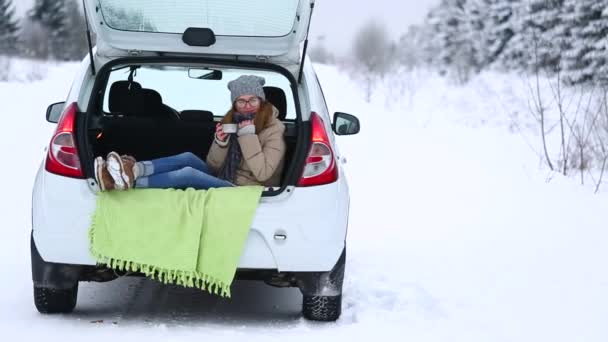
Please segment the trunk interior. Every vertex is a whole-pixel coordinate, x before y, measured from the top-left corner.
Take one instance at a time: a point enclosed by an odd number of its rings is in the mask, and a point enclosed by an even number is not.
[[[92,166],[92,159],[97,156],[105,156],[111,151],[134,156],[138,160],[148,160],[178,154],[184,152],[191,152],[205,160],[214,138],[216,124],[225,113],[216,113],[206,110],[175,110],[164,102],[159,90],[144,88],[137,82],[130,79],[110,82],[107,86],[107,108],[101,109],[87,115],[87,135],[88,157]],[[264,87],[266,100],[274,105],[279,111],[279,119],[286,125],[285,138],[287,148],[283,172],[280,186],[295,184],[298,180],[294,176],[292,164],[298,141],[298,120],[286,119],[287,105],[285,91],[280,87]]]
[[[206,157],[212,142],[216,124],[212,121],[205,123],[188,123],[175,120],[140,118],[135,117],[103,116],[99,121],[100,127],[90,130],[89,140],[94,141],[93,148],[94,155],[104,156],[111,151],[118,151],[122,154],[132,155],[139,160],[147,160],[177,154],[181,152],[190,151],[202,158]]]
[[[148,160],[178,154],[184,152],[191,152],[205,160],[214,138],[216,121],[211,116],[207,115],[207,121],[197,121],[143,118],[123,116],[105,115],[98,120],[96,127],[90,127],[88,138],[92,148],[93,156],[106,156],[109,152],[113,151],[134,156],[138,160]],[[282,182],[286,181],[285,176],[290,166],[297,142],[297,131],[294,122],[284,122],[286,126],[285,140],[287,147]]]

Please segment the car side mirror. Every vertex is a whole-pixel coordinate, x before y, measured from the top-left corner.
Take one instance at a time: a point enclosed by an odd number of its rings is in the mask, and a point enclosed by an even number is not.
[[[345,113],[338,112],[334,113],[334,117],[332,125],[333,132],[337,135],[353,135],[359,133],[360,129],[360,123],[358,118],[353,115]]]
[[[57,103],[51,104],[47,109],[46,116],[46,120],[51,123],[58,123],[59,120],[62,113],[65,108],[65,102],[59,102]]]

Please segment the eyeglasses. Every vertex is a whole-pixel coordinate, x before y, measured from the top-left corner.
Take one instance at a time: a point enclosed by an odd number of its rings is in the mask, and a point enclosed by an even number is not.
[[[260,98],[256,97],[250,99],[249,100],[239,99],[236,102],[237,107],[243,108],[244,107],[248,104],[253,107],[260,105]]]

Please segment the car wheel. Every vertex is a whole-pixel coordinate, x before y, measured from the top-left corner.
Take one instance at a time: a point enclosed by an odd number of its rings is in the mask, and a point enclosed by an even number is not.
[[[303,296],[303,314],[306,319],[317,321],[323,321],[327,322],[331,321],[335,321],[341,316],[342,294],[337,296]]]
[[[35,305],[38,311],[45,314],[62,313],[68,313],[72,312],[76,305],[78,289],[78,282],[72,288],[64,289],[59,289],[34,286],[34,299]]]

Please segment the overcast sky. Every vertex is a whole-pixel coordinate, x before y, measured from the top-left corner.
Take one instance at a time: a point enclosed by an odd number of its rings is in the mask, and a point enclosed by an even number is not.
[[[345,52],[337,54],[342,54],[350,52],[352,39],[359,28],[370,20],[376,20],[384,24],[391,37],[396,40],[400,35],[406,31],[409,25],[422,23],[429,9],[441,0],[375,0],[369,1],[335,0],[316,0],[310,34],[311,40],[323,34],[325,35],[326,45]]]
[[[421,23],[430,8],[441,0],[380,0],[364,1],[342,0],[316,0],[310,37],[313,42],[318,37],[324,34],[327,47],[339,50],[338,55],[350,53],[352,40],[357,30],[369,20],[377,20],[385,24],[388,31],[393,39],[397,39],[401,33],[405,32],[410,24]],[[17,0],[13,2],[17,8],[18,15],[23,15],[33,4],[34,0]]]

